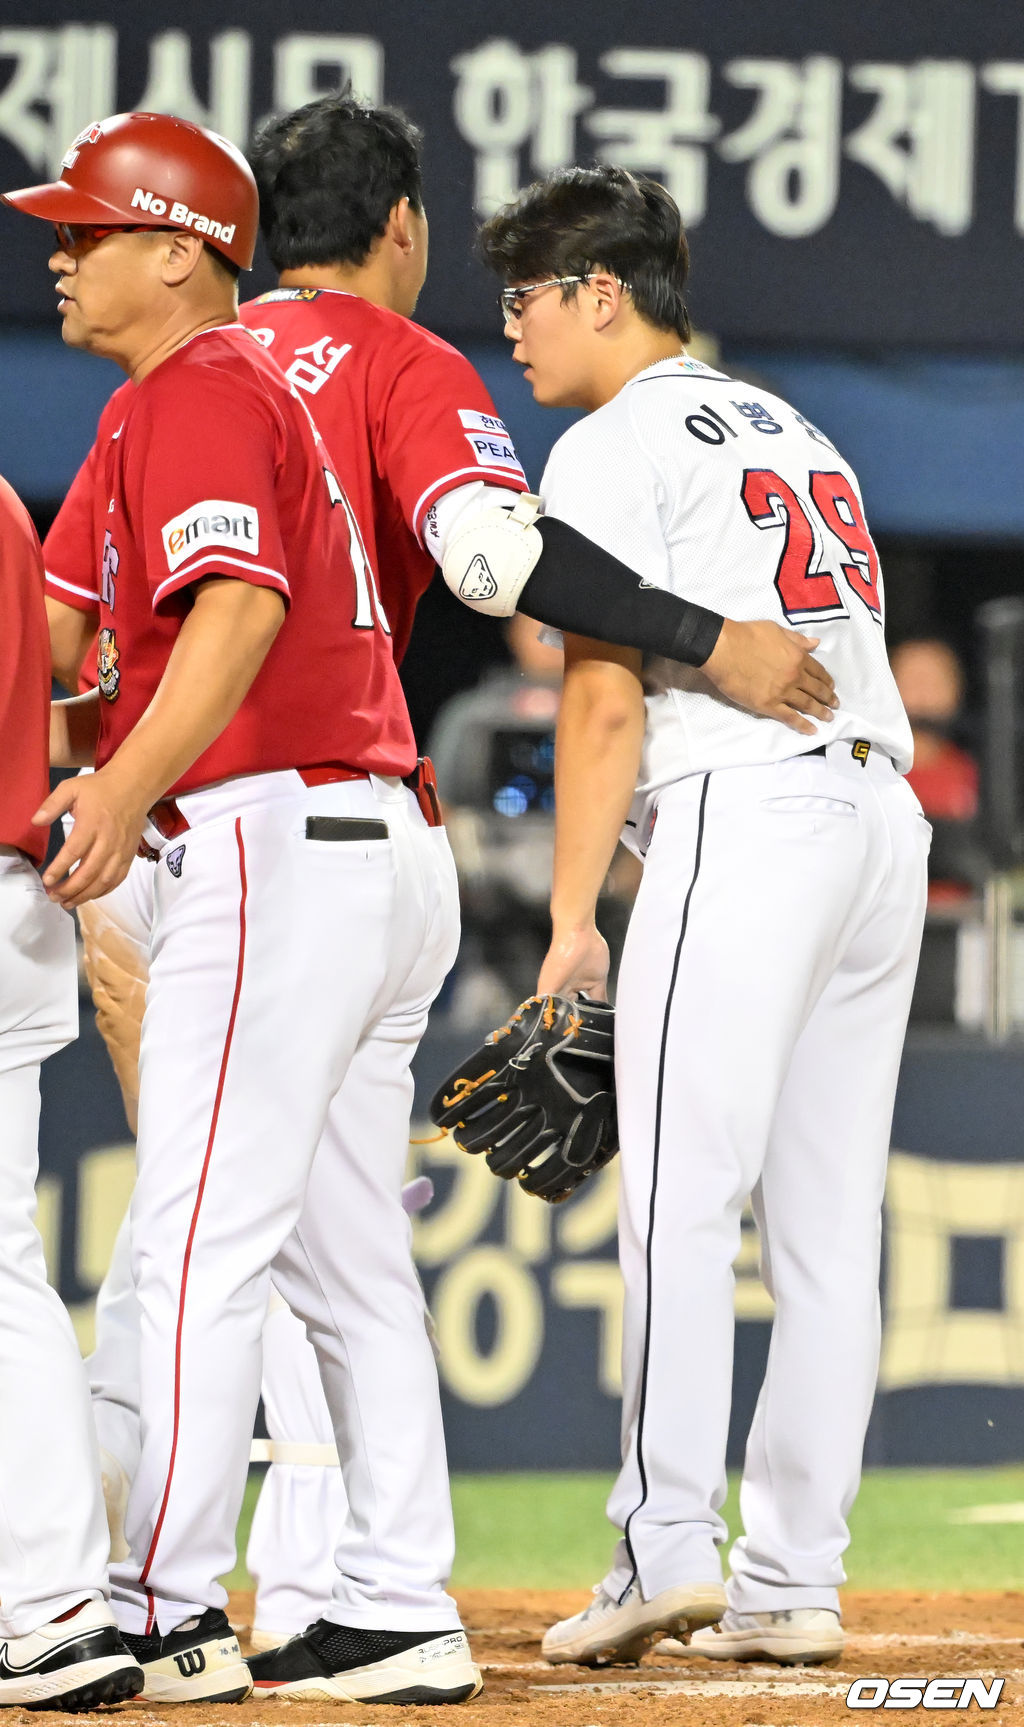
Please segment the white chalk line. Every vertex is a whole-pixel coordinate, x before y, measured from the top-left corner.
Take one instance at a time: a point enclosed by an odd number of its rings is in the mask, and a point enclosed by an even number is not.
[[[551,1674],[555,1671],[550,1663],[542,1660],[531,1662],[494,1662],[478,1661],[482,1673],[487,1674],[518,1673],[546,1673]]]
[[[951,1645],[965,1649],[972,1647],[1024,1647],[1024,1629],[1019,1636],[995,1635],[965,1630],[953,1630],[943,1634],[883,1633],[847,1633],[846,1650],[868,1651],[876,1649],[945,1647]],[[514,1638],[538,1639],[537,1628],[495,1629],[467,1629],[467,1636],[481,1639]],[[665,1639],[653,1646],[653,1652],[664,1654],[674,1659],[708,1659],[673,1639]],[[538,1664],[525,1663],[520,1670],[525,1670]],[[540,1666],[546,1669],[552,1664],[543,1661]],[[673,1647],[665,1648],[669,1642]]]
[[[710,1679],[666,1680],[657,1678],[585,1682],[577,1685],[555,1684],[532,1684],[528,1687],[531,1692],[544,1694],[657,1692],[697,1700],[716,1698],[726,1700],[801,1698],[813,1696],[845,1698],[851,1682],[860,1675],[841,1675],[841,1682],[828,1684],[809,1680],[720,1680]],[[1024,1670],[1016,1670],[997,1676],[1016,1681],[1024,1677]]]
[[[995,1635],[966,1630],[952,1630],[944,1634],[877,1633],[849,1634],[846,1646],[864,1648],[896,1646],[917,1646],[924,1647],[951,1644],[961,1647],[976,1646],[1024,1646],[1024,1631],[1018,1636]]]
[[[522,1637],[536,1640],[538,1633],[537,1626],[465,1627],[467,1637],[489,1638],[507,1638]]]
[[[734,1699],[777,1697],[789,1698],[810,1696],[845,1697],[849,1688],[847,1683],[829,1685],[818,1682],[778,1682],[771,1683],[744,1681],[634,1679],[627,1681],[604,1681],[574,1685],[532,1685],[528,1688],[534,1692],[565,1694],[584,1691],[590,1693],[645,1691],[668,1693],[678,1697]]]
[[[556,1668],[544,1660],[531,1662],[478,1662],[481,1670],[485,1675],[542,1673],[554,1676]],[[650,1683],[665,1683],[703,1686],[702,1680],[691,1678],[669,1678],[669,1670],[665,1664],[636,1670],[630,1669],[630,1679],[608,1680],[612,1684],[645,1684],[642,1674],[650,1674]],[[745,1663],[748,1673],[769,1675],[777,1673],[780,1669],[756,1663]],[[847,1678],[851,1681],[858,1675],[851,1671],[848,1675],[845,1670],[829,1667],[829,1675],[837,1680]],[[578,1683],[560,1688],[572,1690],[581,1688]],[[742,1683],[739,1681],[728,1681],[728,1683]],[[592,1672],[599,1670],[587,1669]]]
[[[964,1630],[952,1630],[943,1634],[884,1633],[847,1633],[845,1647],[847,1651],[857,1650],[864,1651],[893,1648],[921,1648],[955,1646],[961,1649],[976,1647],[1024,1647],[1024,1631],[1018,1636],[994,1635]],[[667,1638],[654,1646],[654,1651],[679,1659],[707,1658],[689,1646]]]
[[[781,1683],[782,1667],[747,1661],[744,1665],[750,1680],[726,1679],[718,1681],[710,1677],[670,1677],[664,1665],[630,1671],[630,1677],[610,1678],[606,1681],[583,1681],[560,1687],[556,1682],[554,1688],[569,1689],[586,1688],[588,1683],[642,1687],[646,1684],[687,1685],[706,1691],[708,1685],[723,1683],[729,1686],[751,1682],[774,1689]],[[484,1675],[522,1675],[543,1673],[553,1676],[555,1671],[547,1662],[519,1663],[483,1663],[479,1664]],[[821,1683],[810,1676],[812,1671],[791,1666],[787,1670],[793,1677],[791,1682],[803,1692]],[[855,1671],[829,1666],[829,1680],[850,1683],[864,1674]],[[998,1676],[1016,1681],[1024,1678],[1023,1669],[1000,1669]],[[807,1670],[806,1680],[797,1676]]]
[[[993,1504],[983,1504],[952,1511],[947,1514],[947,1521],[956,1525],[1002,1525],[1024,1523],[1024,1502],[1000,1502]]]

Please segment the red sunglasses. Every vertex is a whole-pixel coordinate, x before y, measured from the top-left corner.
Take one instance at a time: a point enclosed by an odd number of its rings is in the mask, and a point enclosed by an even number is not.
[[[65,250],[71,252],[85,246],[93,245],[116,233],[134,233],[151,231],[150,225],[140,225],[120,224],[109,226],[57,223],[54,228],[58,245]]]

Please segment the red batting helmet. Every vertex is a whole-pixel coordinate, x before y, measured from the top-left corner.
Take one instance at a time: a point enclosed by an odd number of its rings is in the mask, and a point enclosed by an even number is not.
[[[251,170],[241,152],[227,140],[188,121],[155,112],[114,115],[83,130],[64,155],[60,180],[3,194],[4,203],[54,223],[185,229],[196,233],[240,268],[251,268],[258,226],[258,193]]]

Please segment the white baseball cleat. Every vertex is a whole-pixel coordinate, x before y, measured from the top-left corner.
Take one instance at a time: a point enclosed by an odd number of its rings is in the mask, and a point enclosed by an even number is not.
[[[602,1585],[595,1586],[593,1602],[579,1614],[550,1626],[542,1641],[542,1655],[551,1664],[570,1662],[590,1666],[614,1663],[636,1663],[655,1640],[668,1634],[682,1634],[714,1623],[725,1612],[725,1593],[720,1582],[680,1584],[645,1601],[635,1581],[620,1602],[607,1594]]]
[[[143,1697],[147,1702],[169,1704],[200,1702],[234,1703],[243,1701],[252,1692],[252,1680],[248,1666],[241,1656],[238,1641],[223,1611],[210,1608],[200,1616],[194,1616],[166,1634],[121,1634],[144,1672]]]
[[[119,1634],[111,1611],[105,1602],[89,1600],[72,1612],[25,1635],[0,1639],[0,1706],[35,1710],[56,1710],[73,1713],[127,1700],[142,1691],[143,1673]]]
[[[461,1626],[446,1632],[395,1632],[342,1626],[322,1618],[277,1649],[252,1657],[250,1663],[256,1696],[382,1704],[459,1704],[475,1696],[482,1690],[482,1679]]]
[[[782,1664],[815,1663],[832,1660],[842,1654],[845,1640],[838,1612],[810,1607],[785,1610],[743,1614],[728,1610],[719,1623],[695,1634],[688,1645],[677,1652],[719,1660],[771,1660]]]

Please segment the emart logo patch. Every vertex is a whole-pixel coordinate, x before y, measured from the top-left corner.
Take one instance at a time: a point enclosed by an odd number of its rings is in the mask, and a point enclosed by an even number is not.
[[[161,528],[161,535],[169,570],[172,574],[198,551],[209,546],[228,547],[254,555],[259,552],[259,517],[256,509],[241,503],[222,500],[203,500],[173,518]]]

